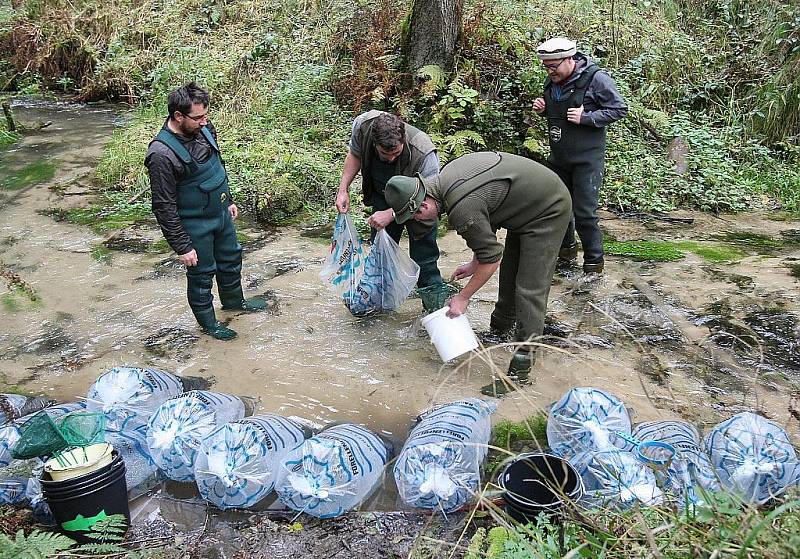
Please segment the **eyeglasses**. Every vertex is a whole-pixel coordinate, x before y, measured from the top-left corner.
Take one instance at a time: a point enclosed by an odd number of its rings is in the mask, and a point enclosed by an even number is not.
[[[561,60],[557,63],[542,63],[543,66],[546,70],[553,71],[557,70],[560,66],[567,59],[565,58]]]
[[[204,114],[195,116],[189,115],[184,114],[185,117],[190,119],[196,122],[199,122],[208,117],[209,111],[207,111]]]

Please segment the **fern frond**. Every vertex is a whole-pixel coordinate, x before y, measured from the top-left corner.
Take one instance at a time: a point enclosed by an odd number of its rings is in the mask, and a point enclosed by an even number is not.
[[[6,557],[20,559],[45,559],[54,555],[59,552],[70,548],[76,542],[61,534],[35,530],[26,537],[23,530],[19,530],[13,540],[6,536],[0,534],[0,557]]]
[[[97,555],[117,553],[127,553],[129,550],[119,545],[111,543],[88,543],[80,546],[71,551],[78,553],[84,553]]]
[[[446,83],[447,74],[439,65],[433,64],[424,66],[418,69],[416,73],[417,77],[427,80],[431,85],[433,87],[437,89],[443,87]]]
[[[452,135],[452,137],[458,140],[458,143],[462,144],[467,142],[471,142],[476,145],[481,147],[485,147],[486,143],[480,134],[472,130],[459,130]]]

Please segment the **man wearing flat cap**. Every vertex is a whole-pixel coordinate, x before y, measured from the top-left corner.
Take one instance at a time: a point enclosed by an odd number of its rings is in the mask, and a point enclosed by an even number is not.
[[[588,56],[577,51],[575,42],[565,38],[553,38],[541,44],[536,51],[548,75],[542,96],[534,101],[533,110],[547,118],[550,149],[548,164],[561,178],[569,190],[572,198],[574,216],[567,230],[559,252],[559,263],[571,265],[577,258],[576,230],[583,249],[583,269],[585,273],[602,273],[604,265],[602,233],[598,225],[597,211],[599,192],[603,177],[607,126],[625,116],[628,110],[611,77]]]
[[[386,199],[393,209],[397,223],[432,220],[442,213],[447,213],[449,221],[473,252],[473,260],[458,267],[453,274],[454,279],[471,278],[462,290],[450,299],[448,316],[453,317],[464,313],[472,295],[482,287],[499,267],[499,295],[491,319],[492,329],[508,331],[513,329],[516,341],[523,342],[542,335],[549,291],[560,245],[571,216],[570,194],[556,173],[529,159],[507,153],[479,152],[459,157],[446,165],[439,174],[432,177],[393,176],[386,184]],[[530,346],[522,345],[515,352],[507,372],[508,378],[518,384],[526,383],[534,358]],[[504,379],[499,379],[481,389],[484,394],[500,396],[514,387]],[[500,227],[507,230],[505,245],[498,241],[496,232]]]

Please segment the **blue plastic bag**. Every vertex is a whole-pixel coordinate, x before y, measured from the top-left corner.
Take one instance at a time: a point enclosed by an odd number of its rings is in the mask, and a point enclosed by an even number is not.
[[[329,253],[322,267],[320,276],[324,282],[328,283],[332,290],[344,300],[345,305],[349,308],[355,299],[356,295],[356,289],[364,272],[365,253],[351,216],[346,213],[340,213],[335,223],[333,235]]]
[[[399,246],[383,228],[376,235],[372,248],[365,262],[363,274],[356,288],[355,296],[350,298],[349,309],[353,315],[358,316],[376,312],[395,310],[403,303],[415,286],[419,275],[419,267]]]

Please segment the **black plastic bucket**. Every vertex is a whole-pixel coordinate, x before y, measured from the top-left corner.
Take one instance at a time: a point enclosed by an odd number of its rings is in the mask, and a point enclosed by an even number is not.
[[[115,470],[104,479],[102,483],[92,485],[84,489],[79,489],[56,496],[45,492],[44,496],[60,530],[66,535],[80,543],[88,543],[94,541],[84,536],[97,521],[112,515],[121,514],[125,516],[127,525],[130,525],[130,516],[125,477],[125,470],[124,466]]]
[[[43,487],[43,493],[46,497],[55,498],[61,498],[70,497],[78,493],[91,491],[96,488],[117,477],[121,470],[124,475],[124,465],[110,470],[106,475],[83,483],[74,487],[67,487],[58,489],[46,488]]]
[[[64,480],[57,481],[49,479],[49,475],[45,472],[40,480],[42,486],[43,492],[54,493],[72,490],[94,484],[101,480],[106,479],[110,476],[115,476],[120,468],[124,466],[123,460],[117,454],[111,463],[99,469],[84,475]]]
[[[569,502],[578,502],[584,495],[584,486],[579,474],[569,462],[554,455],[543,453],[522,454],[508,464],[500,475],[498,483],[504,491],[504,499],[506,503],[506,510],[511,517],[521,522],[535,521],[535,517],[541,513],[552,514],[557,512]]]

